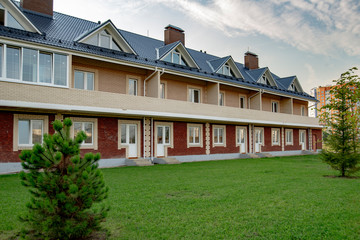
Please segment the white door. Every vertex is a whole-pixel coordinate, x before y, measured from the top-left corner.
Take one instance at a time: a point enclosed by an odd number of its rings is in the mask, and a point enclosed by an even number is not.
[[[238,131],[238,143],[240,146],[240,153],[246,153],[246,129],[244,128],[239,128]]]
[[[156,141],[157,145],[157,153],[156,151],[157,157],[165,157],[165,147],[170,145],[170,127],[168,126],[164,126],[160,125],[162,126],[157,126],[157,137]]]
[[[138,156],[137,151],[137,125],[135,124],[121,124],[121,144],[123,145],[127,145],[128,147],[128,155],[127,157],[131,158],[135,158]]]
[[[304,130],[300,130],[299,135],[300,133],[300,142],[301,148],[302,150],[306,150],[306,131]]]
[[[255,152],[257,153],[261,152],[262,138],[262,130],[260,129],[255,129]]]

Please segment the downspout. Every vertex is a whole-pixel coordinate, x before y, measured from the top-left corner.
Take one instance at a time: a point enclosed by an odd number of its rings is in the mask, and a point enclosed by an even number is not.
[[[152,76],[158,72],[157,66],[156,68],[155,66],[154,72],[151,74],[146,78],[144,80],[143,95],[144,97],[146,93],[146,81],[150,79],[152,77],[154,77]]]

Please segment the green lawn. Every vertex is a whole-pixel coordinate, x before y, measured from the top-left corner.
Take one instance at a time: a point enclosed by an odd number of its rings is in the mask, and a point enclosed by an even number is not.
[[[317,156],[290,157],[202,162],[177,165],[159,165],[148,167],[128,167],[108,169],[103,170],[106,183],[111,188],[107,202],[111,207],[105,226],[111,231],[111,239],[313,239],[360,239],[360,179],[329,178],[323,176],[336,174],[327,165],[322,163]],[[20,212],[25,210],[25,203],[29,197],[28,190],[21,186],[18,175],[0,176],[0,239],[5,239],[21,229],[21,223],[16,219]]]

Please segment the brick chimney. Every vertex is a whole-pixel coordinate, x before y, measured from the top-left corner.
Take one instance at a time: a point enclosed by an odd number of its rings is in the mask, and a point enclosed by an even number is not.
[[[185,37],[184,30],[180,28],[169,24],[169,25],[165,27],[164,34],[164,41],[165,45],[178,41],[181,41],[184,46],[185,44]]]
[[[20,5],[24,9],[36,12],[47,15],[52,16],[53,16],[53,0],[21,0]]]
[[[255,54],[251,52],[247,51],[245,54],[244,59],[245,63],[245,67],[248,69],[252,70],[253,69],[257,69],[259,68],[258,59],[258,55]]]

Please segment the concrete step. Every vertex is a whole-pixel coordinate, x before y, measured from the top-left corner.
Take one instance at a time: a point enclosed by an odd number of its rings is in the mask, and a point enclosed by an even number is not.
[[[153,161],[154,164],[178,164],[182,163],[175,158],[167,157],[165,158],[154,158]]]
[[[257,155],[261,158],[270,157],[274,157],[269,153],[256,153],[256,155]]]
[[[136,159],[125,159],[125,165],[128,166],[151,166],[155,164],[151,163],[151,161],[146,159],[140,158]]]
[[[304,155],[312,155],[317,154],[315,152],[307,150],[302,150],[301,154]]]
[[[260,156],[256,154],[247,153],[249,154],[246,154],[250,157],[248,158],[260,158]]]

